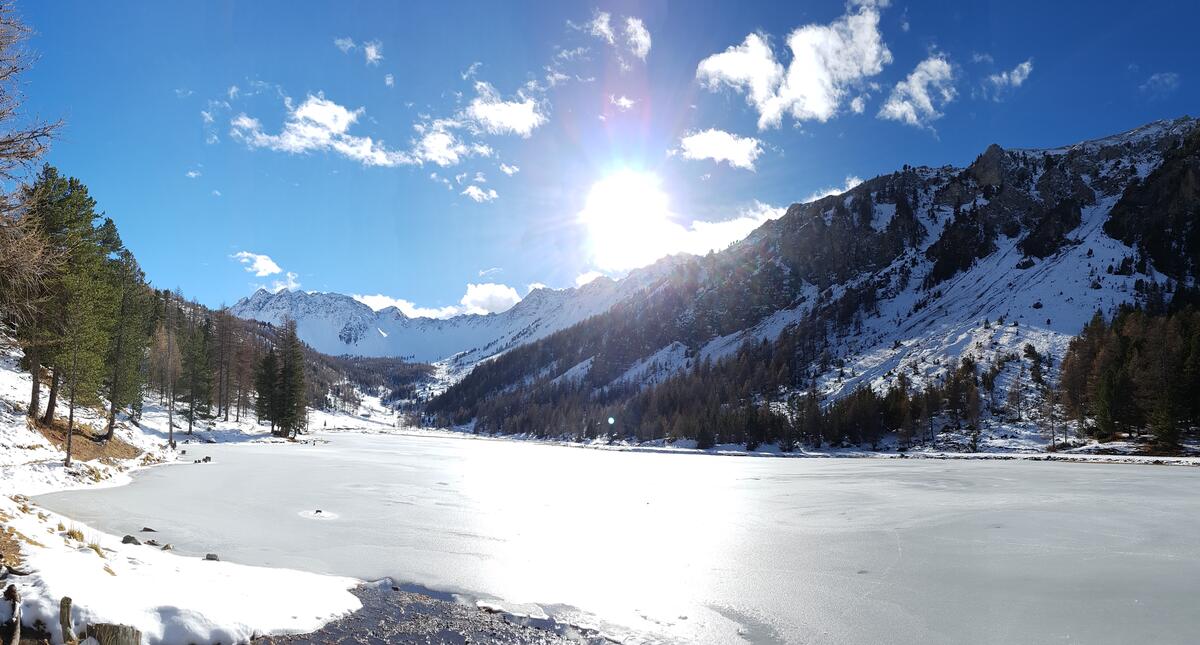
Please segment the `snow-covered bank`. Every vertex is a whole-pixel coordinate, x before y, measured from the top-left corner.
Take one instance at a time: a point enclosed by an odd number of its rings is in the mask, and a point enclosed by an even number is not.
[[[429,436],[488,441],[515,441],[557,446],[614,451],[753,457],[806,458],[949,459],[978,460],[1018,460],[1093,463],[1114,463],[1200,466],[1200,455],[1158,455],[1136,454],[1136,446],[1125,442],[1098,443],[1093,441],[1070,449],[1053,452],[1035,446],[999,448],[983,451],[958,451],[927,447],[918,447],[899,452],[894,445],[883,444],[879,450],[852,447],[815,450],[800,448],[785,453],[775,444],[767,444],[748,451],[743,444],[719,444],[707,449],[699,449],[694,440],[665,441],[657,440],[642,442],[604,438],[581,441],[564,438],[543,438],[525,434],[511,435],[474,434],[469,428],[445,429],[406,426],[375,431],[380,433],[417,436]],[[1188,448],[1195,453],[1195,446],[1188,444]]]
[[[3,585],[15,584],[22,599],[23,622],[28,626],[40,621],[58,644],[63,642],[58,616],[61,597],[71,596],[75,626],[106,622],[132,625],[141,630],[145,643],[239,643],[260,635],[311,631],[362,606],[351,590],[361,582],[357,579],[185,557],[145,544],[123,544],[121,537],[100,532],[29,504],[27,496],[60,490],[126,484],[135,470],[157,464],[184,464],[175,467],[203,467],[167,447],[167,413],[148,399],[139,428],[125,421],[116,426],[116,439],[142,452],[129,460],[105,457],[91,461],[76,461],[69,469],[63,465],[63,451],[26,422],[24,411],[32,384],[30,375],[17,368],[18,353],[7,349],[0,357],[0,519],[8,539],[19,546],[22,562],[19,570],[29,575],[9,575]],[[190,437],[176,417],[175,438],[183,451],[190,442],[270,442],[268,430],[250,423],[220,422],[198,424]],[[327,426],[371,428],[382,423],[350,415],[314,414]],[[96,409],[76,409],[77,423],[99,429],[104,422]],[[76,450],[91,439],[76,435]],[[138,540],[154,539],[155,533],[142,533]]]

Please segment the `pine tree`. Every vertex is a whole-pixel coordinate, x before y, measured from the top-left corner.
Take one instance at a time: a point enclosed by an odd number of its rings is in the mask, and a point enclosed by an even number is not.
[[[68,306],[64,313],[60,368],[67,390],[69,407],[65,464],[70,467],[76,405],[94,403],[98,401],[96,394],[103,374],[104,348],[106,344],[105,331],[103,327],[104,285],[92,274],[78,273],[67,276],[63,282]]]
[[[147,290],[142,273],[131,253],[124,250],[114,266],[113,275],[114,288],[119,294],[108,358],[109,372],[107,382],[107,393],[110,404],[104,440],[110,440],[113,435],[116,416],[119,409],[140,403],[144,374],[142,368],[142,358],[149,339],[150,310]]]
[[[279,381],[279,362],[275,349],[271,348],[263,357],[259,364],[255,374],[255,389],[257,394],[256,398],[255,411],[259,423],[266,421],[270,423],[271,431],[275,434],[276,422],[278,417],[279,399],[278,385]]]
[[[293,438],[306,422],[308,398],[305,383],[305,361],[302,347],[297,334],[295,320],[285,320],[281,345],[281,357],[279,374],[278,425],[279,435]]]

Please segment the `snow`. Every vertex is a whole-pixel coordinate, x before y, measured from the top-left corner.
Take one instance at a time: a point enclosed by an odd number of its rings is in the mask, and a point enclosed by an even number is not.
[[[874,207],[874,212],[871,224],[872,228],[877,231],[882,231],[886,229],[888,225],[894,217],[896,210],[896,204],[892,203],[877,203]]]
[[[26,424],[24,410],[32,386],[30,375],[17,369],[18,352],[7,348],[0,353],[0,519],[21,536],[23,567],[31,575],[8,578],[18,586],[25,622],[40,620],[50,627],[55,643],[62,643],[58,620],[60,598],[72,596],[75,625],[101,622],[132,624],[142,631],[145,644],[244,642],[257,635],[312,630],[361,606],[350,590],[362,581],[351,578],[222,562],[211,562],[142,545],[123,545],[120,538],[27,503],[27,496],[71,489],[112,487],[130,483],[132,473],[157,462],[173,463],[172,469],[202,468],[211,464],[191,464],[196,444],[271,441],[267,429],[250,423],[218,422],[201,424],[191,436],[178,426],[174,432],[182,452],[168,450],[166,411],[148,398],[140,429],[122,419],[114,434],[145,453],[130,460],[75,462],[71,469],[63,466],[63,453]],[[76,414],[79,423],[103,428],[104,419],[95,409],[79,408]],[[371,428],[372,423],[349,415],[327,415],[341,427]],[[196,491],[188,491],[169,503],[185,510]],[[71,528],[83,532],[83,542],[66,535]],[[158,534],[137,534],[143,540]],[[326,413],[313,413],[321,420]]]
[[[676,373],[689,368],[691,364],[687,357],[688,349],[686,345],[677,341],[665,346],[649,356],[636,362],[611,384],[633,383],[645,387],[663,382]]]
[[[279,325],[288,317],[296,321],[299,338],[317,350],[330,355],[391,356],[426,362],[451,360],[469,370],[474,364],[519,345],[537,340],[607,310],[616,303],[654,284],[680,261],[676,258],[666,258],[653,265],[635,271],[618,282],[606,278],[595,280],[579,287],[564,289],[537,288],[505,312],[484,315],[464,314],[445,319],[409,318],[393,306],[377,312],[351,297],[342,294],[282,290],[274,294],[261,290],[231,307],[231,314],[244,318]],[[462,376],[463,370],[448,370],[446,376]]]
[[[593,363],[593,357],[589,357],[568,369],[550,382],[555,385],[563,385],[579,383],[589,372]]]
[[[361,606],[349,591],[360,582],[353,578],[325,576],[293,570],[256,567],[178,555],[148,545],[122,545],[119,538],[84,528],[87,544],[76,541],[55,528],[58,522],[71,527],[72,521],[49,512],[45,521],[34,515],[19,515],[9,525],[46,546],[24,548],[25,566],[33,572],[31,583],[21,579],[22,609],[26,621],[40,620],[51,627],[57,643],[63,638],[58,628],[59,600],[66,595],[74,599],[74,621],[78,625],[106,622],[133,625],[142,630],[145,643],[239,643],[263,633],[310,631]],[[103,553],[103,557],[89,545],[96,544]]]
[[[526,442],[445,437],[336,434],[315,445],[203,445],[195,453],[213,456],[212,464],[152,469],[126,487],[55,494],[37,501],[116,534],[151,521],[184,552],[220,551],[223,560],[290,567],[364,579],[389,577],[512,613],[551,617],[565,624],[596,627],[609,637],[628,642],[823,642],[836,633],[838,642],[947,643],[976,642],[1042,642],[1047,638],[1090,643],[1187,642],[1198,625],[1193,603],[1200,567],[1194,536],[1200,528],[1200,499],[1194,494],[1196,470],[1047,462],[1045,454],[1014,460],[881,459],[712,458],[661,447],[657,451],[572,449]],[[338,517],[321,521],[303,513],[317,507]]]

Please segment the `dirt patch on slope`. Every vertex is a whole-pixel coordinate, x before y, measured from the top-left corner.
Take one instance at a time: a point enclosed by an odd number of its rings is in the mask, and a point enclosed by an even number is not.
[[[140,455],[142,451],[115,436],[107,442],[102,441],[103,431],[95,429],[87,424],[76,423],[72,440],[72,457],[77,460],[88,461],[99,459],[104,463],[113,463],[117,460],[125,460],[135,458]],[[65,451],[67,432],[67,421],[56,417],[52,426],[48,426],[39,422],[33,423],[34,427],[48,440],[58,448]]]

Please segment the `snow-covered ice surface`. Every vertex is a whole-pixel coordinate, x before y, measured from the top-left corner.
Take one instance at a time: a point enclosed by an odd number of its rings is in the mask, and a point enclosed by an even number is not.
[[[1200,625],[1194,602],[1200,591],[1200,470],[1193,468],[1004,461],[724,458],[694,455],[572,449],[533,443],[429,436],[327,435],[316,445],[200,445],[189,456],[211,455],[213,463],[143,470],[128,487],[46,494],[36,502],[116,535],[152,524],[186,556],[217,551],[224,560],[372,579],[386,576],[528,615],[546,615],[638,642],[991,643],[1190,643]],[[314,522],[316,508],[337,517]]]
[[[350,590],[361,581],[297,570],[263,568],[225,562],[208,562],[194,555],[164,552],[152,546],[122,544],[121,535],[127,533],[168,544],[173,540],[162,534],[140,532],[142,524],[112,535],[80,522],[27,504],[25,496],[54,490],[111,487],[130,482],[130,474],[153,463],[177,461],[179,455],[167,448],[167,414],[153,399],[147,399],[140,428],[123,421],[116,428],[116,437],[144,452],[134,459],[78,461],[70,468],[63,467],[63,452],[27,424],[24,411],[32,384],[30,375],[17,369],[18,351],[0,349],[0,528],[14,531],[23,554],[22,568],[31,575],[10,577],[4,583],[18,586],[25,622],[40,620],[51,629],[56,644],[63,642],[58,626],[59,602],[63,596],[73,597],[73,615],[76,626],[104,621],[138,626],[148,644],[243,642],[258,634],[309,631],[362,605]],[[208,442],[270,442],[267,428],[244,422],[204,422],[189,436],[176,418],[175,438],[183,451]],[[368,404],[356,415],[313,412],[309,420],[329,427],[368,430],[393,423]],[[94,428],[103,427],[103,419],[95,409],[79,408],[76,421]],[[185,507],[190,498],[206,495],[204,488],[179,492],[166,504]],[[202,468],[189,463],[164,469]],[[95,509],[107,515],[114,509]]]

